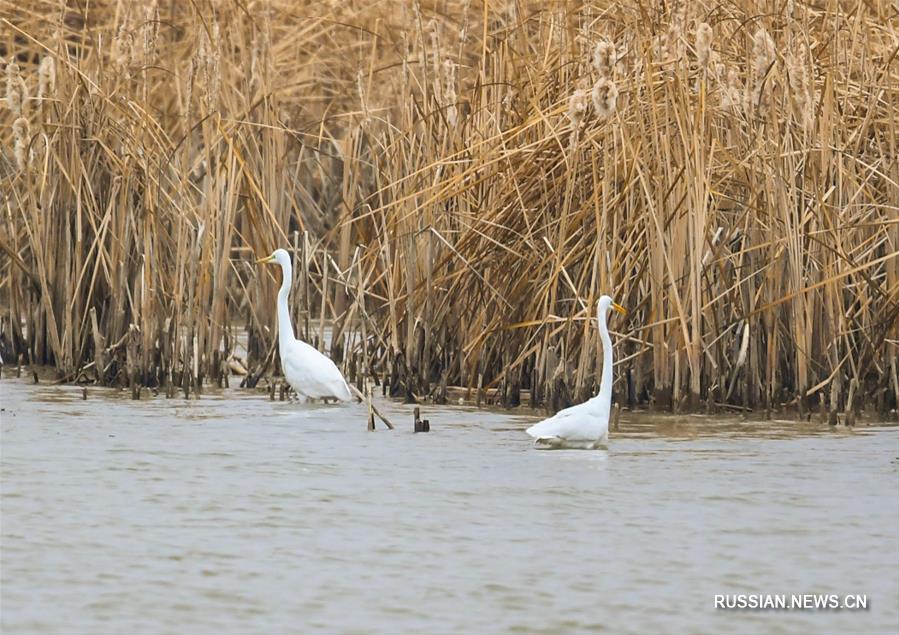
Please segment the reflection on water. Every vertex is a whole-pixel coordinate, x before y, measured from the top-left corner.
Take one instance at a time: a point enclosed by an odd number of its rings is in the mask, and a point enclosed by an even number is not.
[[[0,382],[2,406],[2,629],[4,633],[385,633],[732,632],[889,632],[899,625],[899,537],[899,429],[884,427],[847,431],[783,422],[752,423],[703,417],[625,416],[608,452],[537,452],[523,431],[535,418],[460,408],[424,408],[434,431],[413,436],[410,407],[382,404],[400,430],[366,433],[363,406],[308,406],[270,401],[261,394],[233,391],[192,401],[156,399],[133,403],[123,394],[94,389],[83,402],[78,388],[26,384],[7,379]],[[716,593],[867,593],[870,609],[865,612],[715,612]]]

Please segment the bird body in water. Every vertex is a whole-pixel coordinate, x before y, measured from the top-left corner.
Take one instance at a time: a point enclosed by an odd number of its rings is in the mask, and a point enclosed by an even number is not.
[[[610,308],[626,315],[625,310],[608,296],[604,294],[597,303],[598,311],[597,317],[603,349],[603,367],[599,393],[588,401],[560,411],[554,415],[528,428],[527,433],[535,439],[535,446],[539,449],[596,449],[605,447],[608,441],[608,427],[611,405],[613,355],[612,345],[607,326],[607,316]]]
[[[289,254],[283,249],[276,249],[270,256],[258,260],[257,263],[275,263],[281,266],[282,274],[282,281],[277,300],[278,326],[278,341],[282,372],[288,383],[302,400],[310,398],[324,400],[348,401],[352,399],[350,389],[345,379],[333,361],[313,347],[295,337],[288,309],[288,300],[292,278],[292,264]]]

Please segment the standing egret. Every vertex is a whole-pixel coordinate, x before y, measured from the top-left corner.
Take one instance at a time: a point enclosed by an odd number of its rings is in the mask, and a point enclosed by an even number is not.
[[[288,383],[302,400],[309,398],[320,399],[333,399],[339,401],[350,401],[352,397],[347,382],[333,361],[308,344],[295,338],[288,310],[288,299],[292,278],[292,268],[290,256],[284,249],[276,249],[269,257],[258,259],[257,263],[277,263],[282,268],[282,281],[277,300],[278,322],[278,340],[282,371]]]
[[[528,428],[526,432],[535,439],[535,446],[539,449],[595,449],[605,446],[607,442],[611,400],[613,359],[612,344],[607,327],[607,316],[610,308],[626,315],[626,310],[615,302],[607,295],[603,295],[598,302],[598,321],[603,351],[603,366],[599,393],[588,401],[565,409],[550,417]]]

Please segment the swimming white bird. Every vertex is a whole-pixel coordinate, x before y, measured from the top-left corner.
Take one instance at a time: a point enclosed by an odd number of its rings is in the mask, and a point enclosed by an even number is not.
[[[258,259],[257,263],[277,263],[282,268],[282,281],[277,300],[279,350],[283,375],[300,398],[333,399],[340,401],[348,401],[352,399],[348,384],[333,361],[308,344],[295,338],[288,310],[288,299],[292,278],[292,268],[290,256],[284,249],[276,249],[269,257]]]
[[[599,394],[585,402],[560,411],[553,416],[528,428],[526,432],[535,439],[535,446],[539,449],[596,449],[606,446],[608,439],[608,426],[611,402],[613,357],[612,344],[607,327],[607,316],[610,308],[626,315],[626,310],[606,295],[602,295],[598,302],[597,317],[603,349],[603,365]]]

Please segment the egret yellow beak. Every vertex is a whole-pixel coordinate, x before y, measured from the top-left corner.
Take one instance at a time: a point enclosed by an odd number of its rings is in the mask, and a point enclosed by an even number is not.
[[[259,264],[270,263],[274,261],[274,257],[275,256],[272,255],[262,258],[256,260],[256,264]]]
[[[618,304],[613,302],[611,306],[611,308],[617,311],[623,315],[627,315],[627,310],[622,307],[622,306]]]

